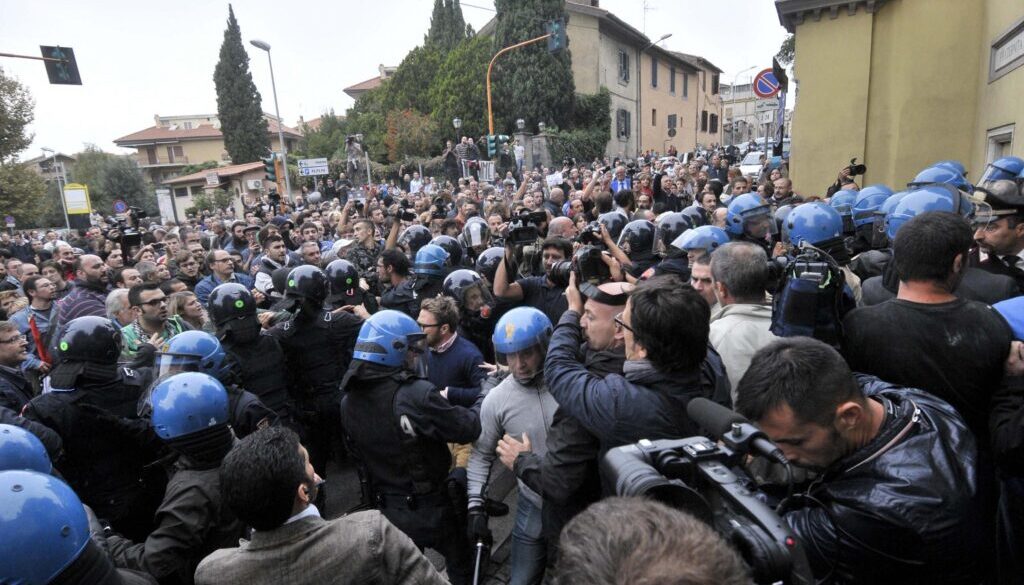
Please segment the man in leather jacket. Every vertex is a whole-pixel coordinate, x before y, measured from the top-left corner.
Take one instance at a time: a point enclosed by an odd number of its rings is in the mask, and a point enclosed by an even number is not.
[[[922,390],[895,386],[868,375],[853,375],[837,351],[821,342],[807,337],[783,338],[758,351],[738,387],[737,411],[756,423],[794,465],[820,471],[820,476],[806,491],[783,503],[783,519],[802,540],[816,578],[831,583],[977,583],[982,581],[988,540],[979,479],[977,443],[962,418],[951,405]]]
[[[355,347],[352,364],[343,381],[344,395],[341,404],[341,423],[348,447],[360,463],[360,474],[364,484],[364,499],[379,510],[421,548],[432,547],[445,557],[449,579],[456,584],[471,582],[472,562],[466,535],[456,520],[456,512],[445,488],[452,457],[446,443],[471,443],[480,435],[479,402],[471,409],[450,404],[426,378],[424,354],[427,350],[425,336],[413,318],[397,311],[383,310],[370,317],[361,328]]]

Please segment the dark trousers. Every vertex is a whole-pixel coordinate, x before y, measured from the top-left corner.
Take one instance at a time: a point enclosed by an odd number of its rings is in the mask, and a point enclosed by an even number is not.
[[[310,461],[318,475],[326,479],[328,462],[333,458],[336,462],[343,457],[345,452],[340,424],[340,397],[329,394],[325,394],[297,402],[293,411],[294,420],[299,430],[300,439],[308,452]],[[322,514],[326,514],[326,490],[328,486],[324,484],[319,491],[318,498],[315,503]]]
[[[997,553],[998,557],[998,582],[1002,585],[1024,585],[1024,478],[1009,478],[1001,481],[1000,499],[997,519],[998,533]]]
[[[439,552],[445,559],[449,581],[455,585],[469,585],[472,581],[473,559],[464,529],[459,526],[453,505],[448,504],[425,506],[416,506],[414,510],[408,504],[390,499],[379,509],[392,523],[406,534],[421,549],[430,548]]]

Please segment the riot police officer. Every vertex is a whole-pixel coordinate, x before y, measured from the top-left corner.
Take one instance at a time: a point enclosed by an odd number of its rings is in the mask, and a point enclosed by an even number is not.
[[[424,246],[417,252],[412,269],[415,278],[411,285],[417,299],[421,302],[425,298],[435,297],[443,292],[443,280],[447,273],[446,267],[450,257],[446,249],[434,244],[429,244]]]
[[[463,260],[465,255],[463,247],[457,239],[446,235],[438,235],[429,243],[438,246],[445,250],[448,255],[445,265],[448,273],[463,267]]]
[[[345,394],[341,406],[341,420],[349,447],[358,458],[370,493],[365,494],[382,513],[420,547],[434,548],[444,555],[449,577],[453,583],[468,583],[472,570],[469,547],[464,533],[457,521],[456,511],[445,490],[451,459],[447,443],[470,443],[480,434],[479,402],[472,409],[451,405],[426,378],[424,354],[427,350],[425,335],[414,319],[398,311],[384,310],[370,317],[360,329],[352,365],[344,381]]]
[[[475,271],[465,269],[455,271],[448,275],[443,282],[444,294],[454,299],[460,310],[460,333],[472,342],[481,352],[486,362],[493,363],[494,359],[493,346],[489,341],[496,322],[506,312],[514,307],[515,303],[502,300],[496,300],[483,277]]]
[[[337,415],[340,398],[340,383],[351,361],[353,348],[363,319],[344,311],[325,311],[323,306],[330,289],[327,277],[320,269],[312,266],[299,266],[289,274],[285,298],[293,304],[294,318],[272,327],[269,333],[278,339],[285,353],[295,411],[293,415],[300,427],[300,435],[309,452],[311,462],[321,477],[326,477],[328,461],[334,453],[341,455],[341,438],[337,424]],[[325,490],[320,490],[321,502],[325,501]]]
[[[287,425],[291,419],[292,402],[288,392],[287,370],[284,353],[277,339],[271,336],[261,334],[262,328],[257,318],[256,304],[249,290],[237,283],[225,283],[215,288],[210,294],[208,308],[210,318],[216,326],[216,333],[232,364],[240,386],[258,397],[263,405],[275,412],[278,418]]]
[[[56,365],[49,379],[54,390],[34,398],[25,408],[24,417],[52,428],[63,440],[65,455],[56,465],[61,474],[98,516],[109,521],[116,530],[134,539],[144,538],[151,528],[154,512],[163,494],[166,476],[158,472],[147,472],[147,466],[161,458],[163,451],[148,422],[138,416],[139,399],[152,380],[152,372],[147,369],[131,369],[118,366],[117,359],[121,352],[121,333],[108,318],[84,315],[67,323],[56,345]]]
[[[376,299],[372,294],[368,294],[360,287],[360,275],[356,266],[347,260],[339,259],[329,263],[324,270],[330,285],[330,293],[327,298],[325,308],[332,310],[348,306],[356,306],[361,305],[365,308],[367,313],[375,313],[379,307]]]
[[[406,254],[410,259],[414,258],[419,250],[430,242],[433,237],[429,229],[421,225],[415,224],[407,227],[398,237],[397,244]]]
[[[480,253],[475,262],[475,271],[487,281],[489,287],[493,287],[494,277],[499,264],[504,257],[504,247],[491,247]]]
[[[624,226],[616,244],[629,259],[629,264],[624,267],[633,278],[638,278],[649,268],[656,263],[655,248],[655,226],[651,221],[639,219],[630,222]]]
[[[237,545],[238,539],[244,535],[245,528],[222,503],[219,475],[220,464],[235,442],[229,422],[228,392],[213,376],[197,372],[183,372],[171,376],[157,383],[151,393],[152,423],[157,435],[178,456],[173,474],[156,514],[157,525],[144,541],[132,542],[117,535],[107,536],[107,545],[116,566],[146,572],[164,583],[191,584],[198,563],[213,550]]]
[[[143,573],[116,569],[99,544],[91,538],[90,522],[86,510],[78,496],[66,483],[51,475],[37,471],[19,470],[0,471],[0,553],[0,563],[3,573],[1,579],[6,583],[72,583],[76,585],[136,585],[157,583],[153,578]]]
[[[773,256],[770,242],[768,236],[778,230],[772,214],[771,206],[762,197],[755,193],[746,193],[733,198],[730,202],[727,210],[726,229],[731,239],[738,241],[746,241],[756,244],[764,249],[769,258]]]
[[[204,331],[193,331],[180,332],[169,340],[163,349],[156,357],[157,374],[162,379],[180,372],[199,372],[210,375],[223,385],[228,396],[230,422],[236,437],[242,438],[257,430],[278,423],[277,413],[265,406],[256,395],[239,386],[238,382],[240,378],[233,362],[229,360],[220,342],[212,335]]]

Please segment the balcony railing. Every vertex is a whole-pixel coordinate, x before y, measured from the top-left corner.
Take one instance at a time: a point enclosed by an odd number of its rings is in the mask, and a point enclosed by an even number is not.
[[[171,159],[169,159],[165,156],[152,159],[145,155],[137,157],[137,159],[140,167],[170,166],[175,165],[181,166],[189,164],[188,156],[176,156]]]

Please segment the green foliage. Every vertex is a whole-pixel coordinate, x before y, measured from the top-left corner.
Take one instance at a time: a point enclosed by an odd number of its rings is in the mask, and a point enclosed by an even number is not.
[[[212,211],[216,208],[214,202],[211,196],[206,191],[192,194],[193,207],[191,209],[196,210],[200,212],[205,211]],[[189,213],[187,209],[185,213]],[[195,213],[196,211],[191,212]]]
[[[44,196],[46,192],[46,185],[43,179],[27,165],[15,162],[0,162],[0,215],[14,215],[17,225],[26,227],[39,225],[39,221],[46,210],[46,201]]]
[[[603,157],[609,138],[608,131],[603,131],[599,128],[579,128],[573,130],[565,131],[556,129],[548,131],[549,141],[549,152],[553,161],[559,161],[569,158],[575,158],[581,162]]]
[[[611,130],[611,101],[609,89],[602,86],[598,93],[589,95],[576,93],[573,120],[573,128],[590,127],[602,130],[608,135]]]
[[[220,52],[220,57],[214,72],[218,113],[226,149],[235,164],[258,161],[270,146],[267,122],[263,115],[260,95],[253,82],[249,67],[249,58],[243,46],[239,26],[229,3],[229,15]]]
[[[385,160],[387,151],[384,140],[386,132],[386,112],[383,106],[383,102],[389,83],[384,84],[361,95],[354,105],[346,114],[345,126],[348,134],[356,134],[360,133],[364,135],[363,147],[372,159],[378,161]],[[334,157],[344,159],[345,156],[343,143],[335,152]]]
[[[392,163],[409,156],[429,156],[431,149],[435,142],[434,126],[429,117],[411,109],[389,112],[387,116],[387,132],[385,141],[388,151],[388,158]]]
[[[514,127],[515,120],[522,117],[530,128],[542,121],[552,126],[569,127],[572,119],[574,84],[571,68],[571,57],[568,49],[553,54],[548,52],[544,41],[510,51],[495,62],[491,80],[496,133],[509,133]],[[493,51],[543,35],[546,21],[566,17],[564,0],[495,0],[496,20]]]
[[[425,45],[445,51],[451,50],[467,37],[467,31],[459,0],[435,0],[430,26],[424,40]]]
[[[428,90],[442,63],[442,49],[428,45],[414,48],[405,57],[392,77],[383,84],[387,88],[383,104],[385,111],[408,109],[414,109],[422,113],[430,112],[431,104],[428,98]]]
[[[795,36],[790,33],[782,43],[778,52],[775,57],[778,62],[782,65],[785,66],[792,64],[795,59]]]
[[[215,189],[207,193],[214,206],[218,209],[224,209],[230,207],[233,202],[233,198],[230,193],[222,189]]]
[[[488,63],[492,55],[492,38],[484,36],[479,38],[475,36],[464,41],[448,54],[434,78],[429,90],[430,111],[434,123],[443,137],[456,135],[451,121],[457,117],[462,118],[462,128],[458,131],[459,135],[478,137],[487,133],[485,90],[484,82]]]
[[[183,167],[179,174],[182,176],[205,170],[217,168],[219,165],[217,161],[210,160],[200,163],[187,165]]]
[[[304,130],[304,137],[300,145],[300,151],[308,158],[331,158],[339,148],[343,148],[346,131],[344,121],[335,115],[333,109],[321,116],[320,123],[316,130],[310,130],[307,126]]]
[[[87,185],[92,208],[104,214],[111,214],[114,200],[121,199],[130,205],[139,207],[151,214],[158,214],[155,195],[150,186],[146,184],[142,174],[134,158],[130,156],[122,156],[104,152],[94,145],[88,145],[84,151],[75,155],[77,161],[70,170],[75,182]]]
[[[25,131],[34,118],[34,102],[27,88],[17,80],[6,75],[0,67],[0,162],[6,161],[28,147],[33,136]]]

